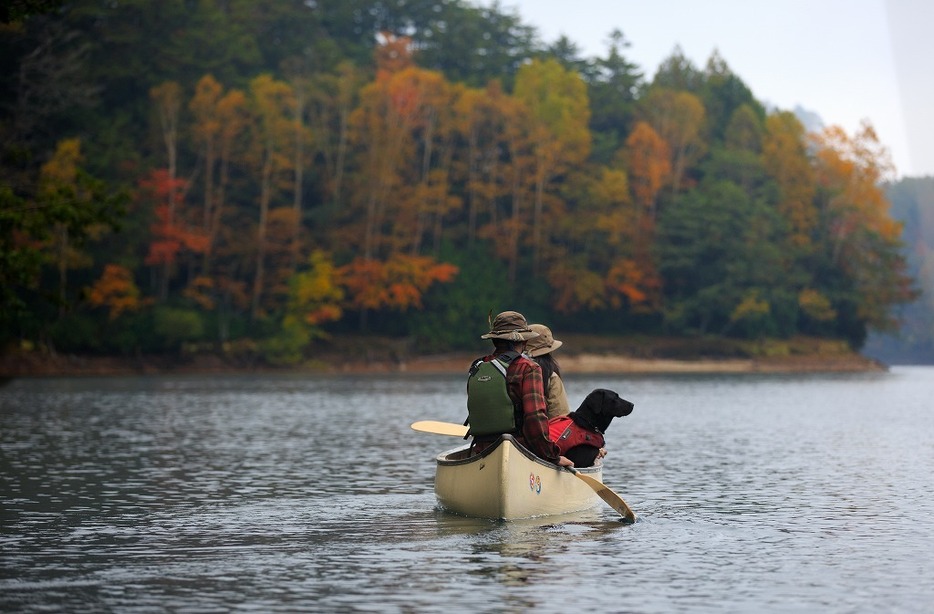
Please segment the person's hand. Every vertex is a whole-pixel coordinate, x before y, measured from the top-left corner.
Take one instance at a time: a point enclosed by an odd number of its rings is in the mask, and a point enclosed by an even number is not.
[[[607,450],[606,449],[601,447],[598,452],[597,458],[600,459],[604,458],[607,454]]]
[[[564,456],[558,456],[558,465],[562,467],[574,467],[574,463],[569,459]]]

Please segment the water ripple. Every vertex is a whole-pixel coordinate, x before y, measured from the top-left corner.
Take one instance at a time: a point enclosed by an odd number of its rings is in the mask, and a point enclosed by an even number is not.
[[[636,402],[636,412],[612,424],[604,480],[638,512],[640,521],[627,526],[606,506],[564,517],[507,523],[458,517],[438,510],[433,493],[433,456],[460,440],[412,432],[407,425],[418,419],[463,420],[464,391],[462,378],[362,377],[173,377],[15,381],[0,390],[0,609],[7,611],[260,611],[448,612],[452,607],[477,612],[562,611],[568,608],[555,595],[587,594],[587,609],[650,612],[693,611],[924,611],[934,597],[929,578],[934,556],[934,506],[928,494],[934,462],[934,420],[926,404],[934,394],[934,370],[899,368],[888,374],[813,376],[568,377],[567,386],[573,402],[594,387],[610,387]]]

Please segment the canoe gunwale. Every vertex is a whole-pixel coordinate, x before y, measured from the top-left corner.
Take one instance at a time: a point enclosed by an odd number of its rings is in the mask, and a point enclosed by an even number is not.
[[[437,465],[452,466],[474,463],[494,453],[498,447],[509,441],[524,457],[533,462],[555,470],[564,470],[560,466],[538,457],[517,441],[515,437],[509,434],[503,434],[491,445],[478,454],[457,458],[451,458],[452,454],[463,453],[469,450],[469,444],[442,452],[436,458]],[[578,473],[597,473],[602,471],[602,461],[598,460],[597,464],[590,467],[578,468]]]

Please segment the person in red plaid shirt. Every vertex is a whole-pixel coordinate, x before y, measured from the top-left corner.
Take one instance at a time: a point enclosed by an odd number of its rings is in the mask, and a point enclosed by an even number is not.
[[[468,406],[470,434],[474,436],[472,448],[475,452],[481,451],[497,440],[502,433],[509,433],[532,452],[541,458],[561,466],[574,466],[569,459],[561,455],[557,445],[550,439],[541,366],[522,354],[528,340],[538,336],[537,332],[532,331],[523,315],[514,311],[506,311],[497,315],[490,324],[490,331],[480,337],[493,341],[494,352],[477,360],[471,365],[468,387]],[[506,390],[514,410],[513,429],[491,432],[486,426],[488,414],[486,407],[476,405],[485,401],[486,389],[481,393],[472,393],[471,387],[489,386],[490,377],[477,375],[480,363],[490,362],[497,358],[500,365],[509,364],[505,369]]]

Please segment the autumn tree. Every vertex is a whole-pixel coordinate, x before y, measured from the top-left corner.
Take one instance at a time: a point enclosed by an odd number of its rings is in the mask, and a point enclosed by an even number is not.
[[[295,103],[293,109],[294,122],[293,149],[293,193],[292,216],[295,221],[292,229],[290,261],[287,268],[290,276],[295,270],[298,263],[301,244],[302,221],[304,217],[306,188],[305,170],[309,163],[308,154],[314,135],[309,125],[309,109],[313,95],[312,90],[314,84],[311,76],[307,74],[302,62],[288,62],[287,69],[289,82],[293,92]]]
[[[265,342],[265,355],[275,364],[296,364],[300,361],[308,344],[315,339],[325,337],[323,325],[341,318],[345,293],[339,282],[337,270],[329,254],[315,249],[309,256],[307,269],[296,273],[290,280],[288,298],[279,332],[270,339]]]
[[[593,176],[583,180],[576,210],[576,219],[567,221],[563,228],[562,255],[550,266],[546,275],[552,292],[551,299],[554,310],[563,314],[609,310],[625,311],[644,304],[647,298],[644,280],[635,262],[634,239],[637,234],[638,207],[631,198],[629,182],[626,172],[620,168],[603,167]]]
[[[362,258],[368,260],[384,255],[389,247],[387,240],[391,233],[387,233],[384,224],[392,219],[388,209],[393,205],[391,195],[404,184],[402,174],[407,164],[414,160],[413,130],[420,119],[418,115],[420,108],[419,91],[412,88],[406,77],[396,78],[397,73],[382,72],[376,79],[361,90],[360,105],[351,116],[352,141],[355,146],[356,173],[360,178],[355,184],[349,207],[342,213],[345,221],[350,221],[351,233],[340,233],[348,246],[358,248]]]
[[[816,185],[813,169],[807,155],[805,131],[799,120],[790,112],[779,112],[767,116],[765,124],[765,131],[762,137],[762,153],[763,163],[767,173],[777,184],[779,191],[778,209],[789,225],[791,244],[799,248],[805,249],[811,244],[813,231],[818,220],[818,213],[814,201]]]
[[[547,200],[558,203],[546,197],[546,190],[553,179],[571,168],[584,162],[590,153],[591,137],[589,130],[590,111],[585,84],[578,74],[566,70],[556,60],[534,61],[521,68],[517,75],[514,96],[528,109],[529,144],[534,162],[533,171],[534,193],[531,238],[533,275],[538,273],[544,248],[544,231]],[[551,215],[561,215],[559,210]]]
[[[227,197],[231,175],[231,167],[240,149],[247,149],[240,143],[250,124],[247,96],[241,90],[231,90],[217,101],[216,113],[220,128],[217,135],[218,143],[218,171],[217,188],[214,194],[214,202],[211,208],[211,215],[208,231],[209,242],[206,254],[205,272],[211,272],[210,257],[216,248],[218,238],[227,204]]]
[[[163,184],[165,201],[162,223],[169,228],[175,226],[175,208],[184,196],[177,191],[179,187],[188,184],[177,180],[178,168],[177,168],[180,115],[181,103],[181,87],[177,82],[167,81],[150,89],[150,96],[154,104],[166,153],[167,165],[167,176]],[[162,259],[163,266],[159,289],[159,297],[162,301],[167,297],[171,263],[170,259]]]
[[[154,221],[150,226],[151,238],[144,264],[157,267],[161,273],[159,280],[159,297],[164,300],[168,293],[169,284],[175,273],[177,266],[183,259],[190,269],[194,267],[194,259],[205,253],[208,248],[208,237],[201,227],[200,216],[195,215],[185,206],[184,195],[187,191],[188,182],[177,177],[173,179],[167,169],[154,169],[149,175],[141,179],[139,185],[139,197],[142,202],[152,203]]]
[[[457,100],[457,129],[462,143],[461,152],[454,162],[461,165],[460,174],[465,182],[464,193],[467,223],[467,244],[471,248],[477,238],[489,239],[500,256],[508,260],[509,279],[515,279],[518,257],[519,214],[522,198],[523,156],[519,155],[525,146],[525,133],[521,120],[522,106],[494,81],[483,89],[463,91]],[[500,211],[501,207],[508,202],[508,210]]]
[[[270,208],[274,201],[279,199],[285,187],[282,183],[294,170],[291,152],[293,144],[291,137],[294,132],[294,94],[290,86],[267,75],[260,75],[250,82],[250,105],[252,116],[252,132],[249,156],[258,175],[259,189],[258,216],[255,241],[255,259],[250,314],[254,319],[259,315],[266,284],[267,233]]]
[[[72,300],[68,285],[68,271],[76,266],[87,267],[94,263],[84,247],[91,241],[103,239],[115,227],[126,210],[127,194],[111,189],[106,183],[86,171],[79,139],[64,139],[57,145],[54,155],[40,168],[36,192],[28,197],[19,197],[7,186],[0,187],[0,321],[3,337],[21,332],[40,315],[49,298],[56,307],[57,318]],[[48,294],[40,285],[42,268],[49,263],[55,272],[56,288]]]
[[[343,199],[344,179],[346,170],[350,127],[350,116],[355,106],[360,89],[363,84],[363,75],[360,69],[350,62],[343,62],[336,67],[334,72],[318,73],[311,76],[309,108],[309,121],[315,137],[313,143],[314,150],[323,167],[323,184],[321,188],[325,202],[340,208]]]
[[[420,253],[426,238],[430,239],[431,252],[437,256],[440,249],[445,219],[461,206],[461,198],[452,191],[452,169],[456,143],[456,101],[466,88],[451,86],[440,73],[422,72],[412,75],[411,85],[420,91],[421,109],[419,113],[421,119],[416,128],[415,136],[417,158],[410,203],[401,202],[402,209],[415,215],[411,223],[406,221],[407,216],[403,214],[401,222],[411,227],[411,237],[408,250],[412,256]]]
[[[114,264],[107,264],[104,268],[102,275],[90,288],[88,294],[88,301],[91,306],[107,308],[109,320],[116,320],[121,314],[137,310],[145,303],[141,298],[141,293],[135,282],[131,271],[125,267]]]
[[[189,103],[189,108],[193,116],[194,121],[192,130],[195,143],[201,149],[204,162],[203,229],[210,236],[210,230],[216,204],[215,189],[218,142],[222,128],[221,117],[218,111],[218,106],[223,94],[223,87],[212,75],[206,75],[198,81],[195,90],[195,95]]]
[[[421,307],[423,293],[435,283],[450,282],[458,272],[457,266],[444,263],[437,263],[430,257],[398,254],[383,262],[372,259],[357,259],[337,270],[341,285],[346,289],[350,307],[361,311],[387,308],[400,311]]]
[[[71,199],[85,201],[91,196],[79,188],[78,181],[79,165],[82,161],[79,139],[69,139],[59,143],[55,153],[51,159],[41,167],[39,182],[39,200],[46,206],[60,207],[67,206],[66,201]],[[91,263],[86,255],[75,249],[70,236],[69,225],[62,221],[54,221],[48,241],[51,253],[49,258],[54,262],[58,275],[58,290],[57,295],[60,311],[64,310],[67,300],[67,273],[69,269],[87,266]]]
[[[54,155],[41,167],[40,172],[36,207],[45,208],[48,234],[45,243],[49,258],[54,264],[58,274],[58,288],[57,297],[61,313],[68,303],[67,280],[68,271],[73,268],[89,268],[93,263],[91,256],[83,249],[88,240],[100,240],[116,227],[118,216],[122,214],[127,195],[120,193],[108,193],[104,183],[88,174],[83,167],[84,157],[79,139],[66,139],[58,143]]]
[[[865,122],[854,136],[847,135],[841,128],[833,126],[813,136],[811,144],[815,152],[815,172],[818,187],[817,198],[820,221],[822,269],[827,277],[822,282],[832,289],[831,302],[839,314],[838,323],[842,333],[856,346],[862,345],[869,327],[883,331],[893,329],[897,323],[892,316],[891,307],[912,300],[916,295],[901,248],[901,224],[892,219],[882,185],[893,171],[888,153],[869,124]]]
[[[697,96],[689,92],[657,87],[652,87],[639,102],[638,116],[651,126],[655,132],[665,140],[669,147],[671,158],[671,189],[673,196],[681,190],[684,177],[689,166],[697,161],[705,151],[706,145],[702,137],[702,131],[705,114],[704,106]]]
[[[617,275],[629,287],[638,288],[641,297],[652,305],[657,305],[660,282],[654,260],[653,250],[656,240],[655,233],[658,197],[662,189],[668,182],[671,174],[670,151],[667,143],[646,122],[638,122],[626,141],[625,158],[628,171],[630,189],[635,206],[632,211],[632,217],[629,221],[631,230],[627,234],[627,238],[633,247],[631,264],[625,265]]]

